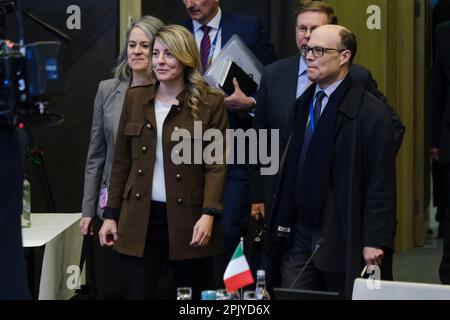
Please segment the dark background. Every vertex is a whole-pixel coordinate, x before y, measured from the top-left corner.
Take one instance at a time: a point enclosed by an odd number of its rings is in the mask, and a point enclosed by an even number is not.
[[[87,0],[23,0],[23,9],[30,8],[32,13],[68,35],[72,40],[71,44],[61,43],[61,62],[63,67],[65,92],[63,96],[53,99],[48,106],[50,111],[64,114],[64,122],[58,126],[43,128],[35,128],[31,130],[33,138],[35,144],[41,147],[44,153],[44,161],[49,181],[49,186],[54,196],[56,212],[80,212],[83,191],[84,169],[90,132],[93,104],[99,81],[112,77],[111,71],[118,53],[119,40],[118,33],[119,9],[118,0],[99,0],[95,1]],[[32,212],[45,212],[49,211],[46,204],[43,191],[47,187],[40,183],[39,175],[40,167],[35,167],[30,163],[28,167],[28,173],[32,188]],[[29,19],[24,16],[25,42],[29,43],[37,41],[61,41]],[[81,10],[81,30],[69,30],[66,25],[67,18],[71,15],[66,13],[67,7],[73,4],[78,5]],[[17,40],[15,14],[9,14],[8,19],[8,37]]]

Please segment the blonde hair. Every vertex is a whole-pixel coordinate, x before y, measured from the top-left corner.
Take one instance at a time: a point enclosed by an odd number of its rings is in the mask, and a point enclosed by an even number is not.
[[[177,25],[167,25],[160,29],[154,37],[154,41],[157,39],[162,42],[176,59],[185,66],[185,79],[187,83],[187,87],[189,92],[187,99],[187,104],[194,119],[198,118],[199,112],[198,105],[200,101],[205,102],[208,93],[216,92],[217,93],[221,92],[217,89],[210,87],[203,78],[201,71],[201,60],[195,40],[192,34],[184,27]]]
[[[152,16],[146,15],[137,20],[133,22],[127,30],[126,36],[126,40],[125,44],[120,53],[118,57],[116,66],[113,70],[115,78],[119,79],[121,81],[127,80],[131,79],[132,75],[132,71],[128,64],[128,45],[129,39],[131,32],[134,28],[140,28],[150,40],[150,42],[154,40],[154,36],[158,31],[158,30],[164,26],[164,24],[161,20],[157,18]],[[151,63],[149,63],[148,73],[151,74]]]

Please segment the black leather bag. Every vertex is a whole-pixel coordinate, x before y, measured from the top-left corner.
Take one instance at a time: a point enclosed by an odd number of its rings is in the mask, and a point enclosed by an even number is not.
[[[86,278],[88,279],[87,284],[83,285],[78,289],[76,289],[75,294],[70,300],[97,300],[97,291],[94,286],[95,282],[94,272],[93,257],[93,251],[92,236],[86,234],[83,238],[83,242],[79,265],[80,271],[80,277],[82,272],[84,264],[86,267]],[[90,277],[87,276],[90,275]]]

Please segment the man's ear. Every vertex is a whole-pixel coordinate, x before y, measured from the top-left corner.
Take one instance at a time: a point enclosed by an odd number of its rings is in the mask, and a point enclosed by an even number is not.
[[[340,64],[341,66],[345,64],[349,64],[350,63],[351,55],[352,55],[350,50],[346,50],[342,52],[340,59],[341,59],[341,63]]]

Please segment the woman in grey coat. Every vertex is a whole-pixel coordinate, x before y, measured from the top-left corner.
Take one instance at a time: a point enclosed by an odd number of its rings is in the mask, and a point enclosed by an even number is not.
[[[154,35],[164,24],[157,18],[150,16],[145,16],[135,22],[128,28],[126,36],[126,44],[122,49],[116,65],[114,78],[100,82],[95,100],[90,140],[85,170],[84,195],[82,205],[82,217],[79,225],[82,234],[87,235],[88,233],[94,236],[94,246],[96,286],[99,291],[100,297],[108,298],[120,298],[121,293],[117,290],[121,286],[116,284],[120,279],[114,276],[113,267],[118,265],[118,255],[109,248],[99,247],[98,234],[103,218],[103,210],[106,205],[108,194],[109,180],[118,125],[126,92],[129,87],[139,85],[146,85],[153,81],[149,71],[150,63],[150,46]]]

